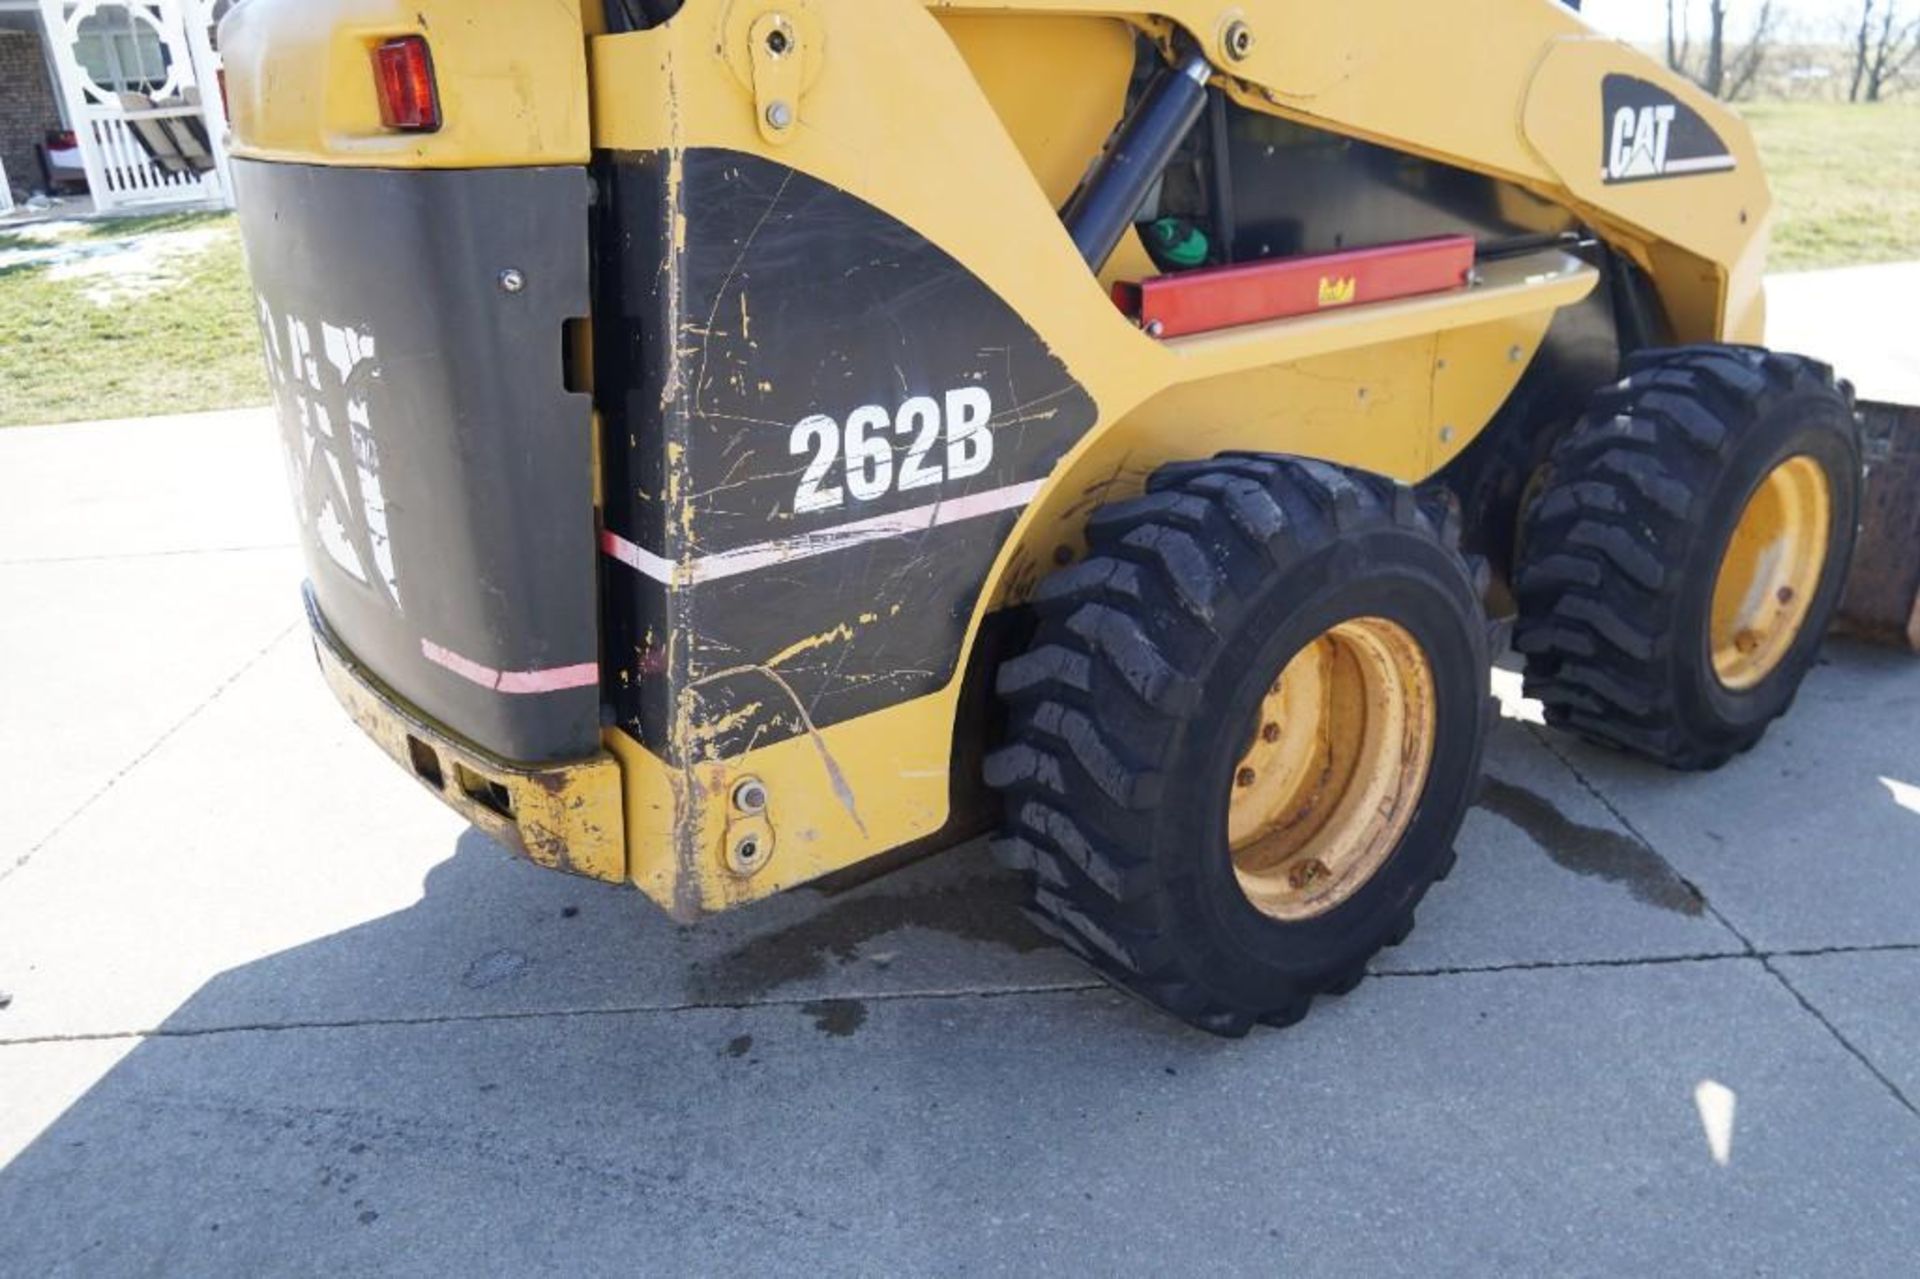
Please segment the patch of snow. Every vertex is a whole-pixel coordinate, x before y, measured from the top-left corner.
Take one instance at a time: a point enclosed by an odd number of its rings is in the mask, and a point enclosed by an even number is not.
[[[45,252],[48,279],[84,282],[81,295],[96,306],[107,307],[134,301],[189,280],[185,265],[231,233],[229,228],[218,227],[152,233],[128,239],[86,242],[62,241]],[[0,267],[8,264],[0,255]]]

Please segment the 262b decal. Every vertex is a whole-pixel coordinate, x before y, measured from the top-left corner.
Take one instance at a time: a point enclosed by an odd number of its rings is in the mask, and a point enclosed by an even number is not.
[[[793,508],[799,514],[840,508],[849,496],[856,502],[874,501],[892,492],[905,492],[975,475],[987,469],[993,456],[993,435],[988,426],[992,411],[991,393],[977,385],[949,390],[940,399],[925,395],[911,397],[891,411],[879,404],[862,405],[848,413],[843,423],[825,414],[813,414],[794,424],[789,437],[790,455],[809,458],[796,489]]]

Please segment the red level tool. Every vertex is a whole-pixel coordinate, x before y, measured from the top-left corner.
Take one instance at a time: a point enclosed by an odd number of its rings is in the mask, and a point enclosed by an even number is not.
[[[1114,302],[1156,337],[1173,337],[1345,306],[1448,290],[1466,284],[1475,258],[1474,238],[1458,235],[1351,250],[1199,269],[1113,285]]]

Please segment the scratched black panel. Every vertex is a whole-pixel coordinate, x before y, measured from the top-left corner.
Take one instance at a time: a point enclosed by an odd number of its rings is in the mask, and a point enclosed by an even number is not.
[[[934,691],[951,677],[989,560],[1015,523],[1013,512],[908,538],[872,542],[802,564],[772,568],[696,587],[699,641],[691,653],[690,688],[695,721],[713,735],[693,751],[695,758],[723,758],[804,732],[807,724],[826,726]],[[773,665],[762,665],[768,657],[796,645],[806,645]]]
[[[602,160],[595,166],[602,195],[594,213],[594,263],[595,397],[603,418],[601,449],[604,528],[652,551],[663,552],[666,544],[664,511],[658,499],[665,486],[668,418],[664,402],[670,344],[657,338],[668,331],[671,314],[668,161],[662,152]],[[667,591],[626,565],[603,555],[600,560],[603,685],[616,722],[658,751],[665,740],[670,704],[666,638],[670,629]]]
[[[688,153],[685,164],[687,228],[682,310],[689,420],[687,471],[694,535],[707,553],[981,492],[1042,475],[1093,419],[1092,403],[1059,361],[1014,310],[953,258],[908,227],[853,196],[789,169],[749,155],[713,150]],[[984,472],[956,481],[840,505],[814,513],[795,513],[792,502],[808,458],[789,451],[792,427],[808,415],[824,414],[840,422],[861,405],[893,411],[913,395],[935,397],[965,386],[985,388],[992,398],[993,462]],[[893,439],[895,468],[904,463],[912,440]]]
[[[683,156],[684,244],[676,256],[663,228],[672,192],[658,157],[618,156],[601,240],[603,277],[649,300],[602,301],[631,311],[603,343],[600,388],[608,423],[608,526],[651,550],[697,562],[843,532],[850,523],[942,506],[1042,477],[1096,418],[1095,404],[1023,319],[961,264],[912,229],[847,193],[759,157],[708,149]],[[622,565],[627,582],[607,598],[629,616],[609,621],[609,648],[623,663],[612,680],[618,719],[661,754],[678,757],[666,717],[676,694],[686,694],[696,755],[725,756],[930,693],[953,676],[967,619],[1017,512],[1007,510],[835,549],[664,592]],[[805,474],[822,452],[820,433],[796,439],[795,425],[819,417],[838,444],[807,510]],[[887,460],[867,458],[850,475],[845,430],[857,411]],[[678,371],[661,362],[655,335],[678,327]],[[666,667],[666,696],[639,675],[644,664]],[[673,476],[658,469],[670,443],[683,444]],[[991,458],[980,452],[975,430],[991,435]],[[672,486],[676,510],[665,512],[660,496]],[[679,641],[657,652],[669,624]]]
[[[562,325],[589,312],[588,177],[581,167],[407,171],[235,161],[239,221],[261,310],[265,351],[292,477],[312,594],[336,638],[415,708],[466,739],[506,759],[541,763],[585,756],[599,745],[599,694],[591,684],[541,693],[501,693],[427,658],[427,644],[497,672],[592,666],[598,655],[588,399],[567,390],[562,367]],[[499,287],[506,269],[520,273],[517,291]]]

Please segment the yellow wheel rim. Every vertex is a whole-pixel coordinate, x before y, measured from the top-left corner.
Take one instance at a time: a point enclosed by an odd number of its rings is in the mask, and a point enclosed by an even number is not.
[[[1370,616],[1339,623],[1294,655],[1264,696],[1250,741],[1229,782],[1228,839],[1235,876],[1249,901],[1266,915],[1284,921],[1305,920],[1325,913],[1351,897],[1388,860],[1412,820],[1431,764],[1436,722],[1433,675],[1424,653],[1404,627]]]
[[[1746,504],[1720,564],[1711,605],[1710,638],[1715,675],[1726,688],[1737,691],[1753,687],[1774,670],[1798,637],[1818,588],[1827,557],[1831,509],[1830,487],[1823,468],[1810,456],[1797,455],[1782,462],[1764,477]]]

